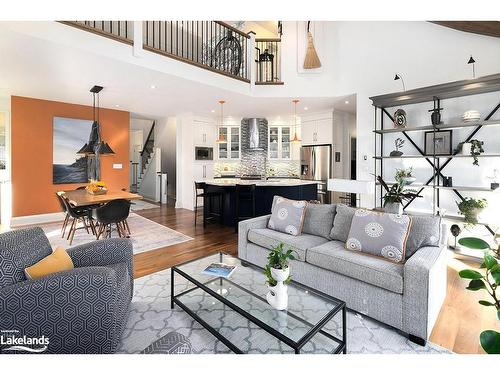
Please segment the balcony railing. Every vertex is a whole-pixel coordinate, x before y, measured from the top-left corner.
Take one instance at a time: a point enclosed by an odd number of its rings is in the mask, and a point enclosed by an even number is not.
[[[277,38],[278,39],[255,39],[255,51],[256,55],[255,59],[256,67],[256,76],[255,85],[278,85],[283,84],[281,77],[281,39]]]
[[[133,44],[133,21],[60,21],[62,23],[88,31],[93,33],[119,41],[125,43],[129,44]]]
[[[247,56],[249,36],[239,30],[219,21],[144,21],[143,26],[143,37],[144,49],[157,53],[206,69],[247,82],[249,82],[249,69]]]

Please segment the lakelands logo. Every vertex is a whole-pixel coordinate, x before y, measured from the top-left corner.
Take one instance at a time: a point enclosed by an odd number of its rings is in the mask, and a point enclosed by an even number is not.
[[[41,353],[45,352],[47,350],[49,343],[49,338],[43,335],[39,337],[31,337],[24,335],[20,335],[18,330],[4,330],[0,332],[0,343],[1,351],[6,353],[11,352],[18,352]]]

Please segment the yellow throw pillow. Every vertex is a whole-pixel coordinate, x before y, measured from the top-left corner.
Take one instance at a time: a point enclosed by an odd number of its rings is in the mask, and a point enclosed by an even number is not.
[[[35,264],[25,269],[25,274],[28,279],[37,279],[47,275],[59,272],[73,269],[74,267],[72,260],[63,247],[57,247],[52,254],[44,258]]]

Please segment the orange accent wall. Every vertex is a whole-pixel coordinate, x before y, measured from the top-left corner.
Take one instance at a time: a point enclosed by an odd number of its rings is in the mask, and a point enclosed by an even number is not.
[[[11,96],[11,139],[12,161],[12,216],[14,217],[58,212],[60,209],[55,196],[56,191],[74,189],[83,184],[53,184],[52,168],[53,152],[53,117],[62,117],[92,120],[92,107],[23,97]],[[101,157],[101,179],[113,190],[129,188],[129,112],[100,108],[100,120],[102,137],[114,151],[115,155]],[[112,163],[121,163],[124,169],[112,169]]]

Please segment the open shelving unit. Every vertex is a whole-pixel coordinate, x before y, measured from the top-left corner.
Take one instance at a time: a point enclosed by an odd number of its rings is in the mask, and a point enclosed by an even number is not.
[[[374,155],[375,171],[374,176],[383,175],[384,169],[384,164],[387,159],[421,159],[426,160],[432,169],[432,174],[426,182],[418,184],[414,184],[410,186],[420,193],[425,189],[433,189],[432,204],[432,214],[436,215],[439,213],[440,191],[452,191],[460,200],[464,200],[463,192],[485,192],[500,193],[500,189],[492,190],[488,187],[468,186],[442,186],[443,168],[457,158],[472,158],[472,156],[460,154],[455,150],[449,155],[425,154],[412,137],[413,132],[433,132],[433,140],[436,140],[436,132],[444,130],[464,129],[470,129],[468,135],[460,141],[469,142],[483,127],[500,126],[500,120],[491,120],[500,108],[500,102],[480,121],[453,123],[435,125],[409,126],[402,128],[393,128],[394,119],[387,109],[406,105],[427,102],[433,103],[435,108],[441,108],[441,100],[485,93],[500,92],[500,73],[474,79],[458,81],[401,92],[371,97],[374,108],[374,123],[375,151]],[[416,155],[389,156],[384,153],[384,134],[400,133],[417,151]],[[375,206],[382,206],[383,188],[380,184],[376,182],[375,201]],[[500,153],[479,154],[477,158],[500,158]],[[463,221],[462,217],[455,215],[442,215],[453,221]],[[493,235],[495,231],[490,227],[489,223],[481,223]],[[410,201],[405,206],[405,210],[414,202]],[[395,183],[390,181],[389,185]]]

